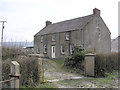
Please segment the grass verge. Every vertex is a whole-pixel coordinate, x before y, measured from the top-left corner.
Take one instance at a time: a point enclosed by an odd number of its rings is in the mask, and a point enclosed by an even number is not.
[[[52,61],[53,61],[60,67],[62,67],[64,64],[64,59],[52,59]]]
[[[52,88],[53,89],[58,87],[53,84],[55,83],[47,82],[43,82],[45,83],[41,83],[37,85],[35,86],[37,87],[32,88],[34,87],[28,87],[22,86],[22,88],[21,86],[22,90],[27,90],[31,89],[34,90],[38,89],[42,88],[40,89],[44,88],[48,89],[46,88]]]

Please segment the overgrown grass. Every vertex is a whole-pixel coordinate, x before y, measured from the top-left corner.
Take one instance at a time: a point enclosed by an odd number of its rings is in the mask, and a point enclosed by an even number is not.
[[[23,89],[21,90],[29,90],[30,89],[35,90],[38,89],[36,90],[41,89],[46,89],[44,88],[48,89],[57,90],[54,88],[57,88],[56,84],[55,86],[54,83],[50,82],[45,82],[43,83],[37,84],[34,88],[30,87],[26,87],[24,86],[20,87]]]
[[[112,83],[112,80],[111,79],[103,78],[99,78],[95,80],[98,82],[105,83],[111,84],[109,83]]]
[[[64,59],[52,59],[52,61],[54,61],[58,66],[62,67],[64,64]]]
[[[39,84],[36,88],[57,88],[57,86],[56,86],[51,82],[47,82]]]

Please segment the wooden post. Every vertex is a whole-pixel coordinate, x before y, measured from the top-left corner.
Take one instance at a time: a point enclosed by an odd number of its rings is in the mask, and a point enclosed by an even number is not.
[[[11,88],[20,88],[19,79],[17,79],[15,78],[18,78],[14,76],[20,75],[20,68],[19,63],[15,61],[11,61],[11,77],[12,79],[16,79],[16,80],[11,81]]]
[[[38,67],[39,79],[41,83],[43,80],[42,78],[43,74],[43,65],[42,60],[43,62],[42,58],[38,58]]]

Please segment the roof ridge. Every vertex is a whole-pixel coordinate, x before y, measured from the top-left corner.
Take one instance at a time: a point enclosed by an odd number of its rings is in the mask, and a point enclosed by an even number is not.
[[[89,14],[91,15],[88,15],[80,17],[75,18],[62,21],[60,21],[55,23],[49,24],[51,25],[60,23],[69,21],[74,20],[80,18],[88,17],[89,16],[93,16],[93,14]]]
[[[53,33],[63,32],[75,30],[79,30],[80,28],[80,30],[84,28],[87,24],[88,23],[91,21],[94,15],[93,14],[89,14],[91,15],[88,15],[76,18],[62,21],[48,25],[49,26],[45,27],[42,29],[36,34],[35,35],[35,36],[48,34]]]

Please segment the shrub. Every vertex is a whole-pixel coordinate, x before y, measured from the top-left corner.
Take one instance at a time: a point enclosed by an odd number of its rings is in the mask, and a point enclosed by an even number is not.
[[[19,55],[22,54],[24,54],[18,49],[13,48],[3,47],[2,50],[2,60],[10,59],[15,58]]]
[[[2,62],[2,77],[3,81],[6,80],[10,79],[9,75],[10,73],[10,61],[12,60],[9,59],[7,60]],[[3,86],[3,87],[6,86],[4,87],[9,86],[10,86],[10,82],[6,82],[8,83],[4,83]]]
[[[80,66],[82,65],[80,65],[84,59],[85,53],[84,49],[80,48],[82,47],[77,45],[75,46],[74,46],[73,50],[73,54],[72,55],[65,58],[64,66],[68,66],[72,68],[84,68]]]
[[[21,76],[20,81],[21,85],[27,87],[29,86],[34,87],[35,84],[39,82],[39,79],[38,66],[37,58],[35,57],[28,57],[24,56],[20,56],[17,58],[12,59],[16,61],[20,64],[20,72]],[[3,66],[2,71],[3,69],[3,80],[5,80],[9,79],[10,69],[10,62],[11,60],[10,59],[8,60],[3,61],[3,65],[1,66]]]
[[[114,70],[118,70],[118,53],[111,53],[109,54],[96,54],[95,61],[95,72],[96,76],[105,76],[105,72],[113,72]]]

